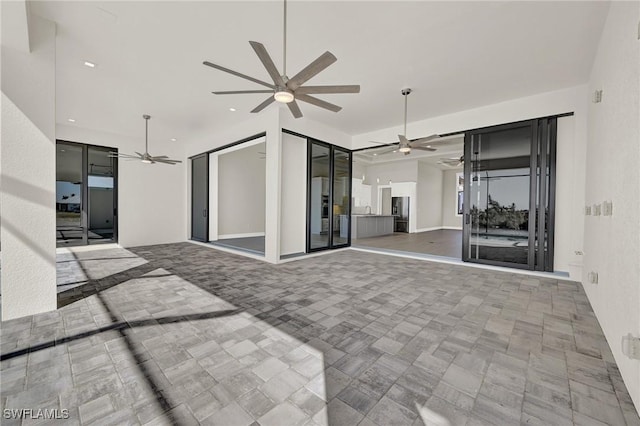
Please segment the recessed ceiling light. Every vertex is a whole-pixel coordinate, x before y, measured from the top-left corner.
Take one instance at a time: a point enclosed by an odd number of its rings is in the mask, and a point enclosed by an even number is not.
[[[178,140],[175,138],[171,138],[170,140],[171,142],[175,142]]]
[[[86,61],[85,60],[84,65],[91,68],[95,68],[96,64],[88,61]]]
[[[232,107],[228,109],[230,110],[228,111],[235,112],[236,110],[236,109]]]
[[[73,123],[77,120],[70,118],[68,118],[68,121],[72,123]]]

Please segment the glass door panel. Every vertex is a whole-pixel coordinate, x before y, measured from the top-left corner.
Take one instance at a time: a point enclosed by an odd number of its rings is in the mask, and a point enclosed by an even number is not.
[[[533,260],[530,220],[531,193],[531,165],[532,129],[530,123],[516,127],[509,126],[505,129],[473,133],[469,137],[470,145],[465,156],[465,182],[468,182],[468,199],[465,205],[465,217],[466,239],[464,259],[484,263],[502,264],[529,268]],[[531,217],[535,218],[535,209]]]
[[[309,174],[311,183],[309,194],[309,250],[328,248],[330,244],[330,205],[329,201],[330,197],[330,147],[319,143],[313,142],[310,149]]]
[[[56,149],[56,223],[57,245],[61,247],[84,244],[85,231],[82,214],[83,204],[83,146],[74,144],[58,143]]]
[[[191,238],[198,241],[207,242],[209,238],[208,233],[208,207],[209,177],[208,168],[209,170],[208,153],[192,159],[192,206],[191,229]]]
[[[351,174],[351,156],[350,152],[338,149],[334,147],[333,162],[333,208],[332,212],[333,216],[332,225],[333,232],[332,247],[349,244],[350,222]]]
[[[87,213],[88,221],[88,244],[96,243],[113,242],[115,239],[115,224],[116,200],[114,188],[115,186],[115,158],[109,158],[110,149],[95,147],[88,147],[88,177],[87,181],[88,187]]]

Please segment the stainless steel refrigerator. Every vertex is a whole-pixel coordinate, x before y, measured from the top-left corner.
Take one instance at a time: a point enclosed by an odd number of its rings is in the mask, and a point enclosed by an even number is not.
[[[392,197],[392,214],[395,218],[394,232],[409,232],[409,197]]]

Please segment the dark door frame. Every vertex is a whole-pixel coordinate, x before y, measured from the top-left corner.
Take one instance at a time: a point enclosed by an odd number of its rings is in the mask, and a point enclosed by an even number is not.
[[[352,176],[353,154],[351,150],[309,137],[291,132],[283,130],[283,132],[306,138],[307,140],[307,182],[306,237],[306,252],[309,253],[327,250],[349,247],[351,246],[351,222]],[[312,175],[312,144],[323,146],[329,149],[329,163],[328,167],[329,171],[329,193],[328,197],[329,203],[328,210],[328,245],[324,247],[311,248],[311,197]],[[334,158],[336,150],[344,153],[348,155],[349,172],[348,188],[349,200],[349,222],[347,243],[339,244],[335,245],[333,241],[333,228],[334,216],[333,212],[334,178]]]
[[[119,149],[106,146],[89,144],[61,139],[56,139],[56,149],[59,144],[73,145],[82,149],[82,163],[81,167],[82,181],[81,194],[82,192],[81,205],[81,215],[82,243],[74,246],[85,245],[89,245],[88,232],[89,232],[88,201],[89,188],[88,183],[89,170],[88,157],[88,152],[89,148],[96,148],[117,153]],[[118,243],[118,185],[119,181],[118,176],[118,157],[112,158],[114,186],[113,189],[113,234],[112,243]]]
[[[204,242],[209,242],[209,221],[210,199],[210,190],[209,186],[210,182],[210,153],[204,153],[196,156],[190,157],[191,163],[191,232],[190,239],[195,241]],[[195,176],[193,172],[193,161],[203,158],[205,159],[206,177],[205,188],[206,186],[205,197],[205,208],[203,211],[203,215],[206,219],[205,224],[205,238],[202,239],[194,237],[194,223],[193,219],[194,215],[193,209],[194,197],[194,180]]]
[[[462,261],[468,262],[521,269],[553,272],[553,256],[555,213],[555,179],[556,128],[557,116],[553,116],[492,126],[465,132],[464,143],[464,192]],[[476,259],[471,257],[469,252],[471,216],[470,210],[471,200],[471,166],[473,155],[474,138],[482,139],[482,134],[519,128],[530,127],[531,135],[530,160],[530,193],[528,231],[528,264],[520,264],[484,259]],[[546,172],[548,166],[549,172],[549,182],[546,186]],[[508,159],[500,160],[505,164]],[[547,155],[549,155],[549,164],[547,164]],[[538,188],[540,182],[544,183]],[[546,214],[548,210],[548,222]]]

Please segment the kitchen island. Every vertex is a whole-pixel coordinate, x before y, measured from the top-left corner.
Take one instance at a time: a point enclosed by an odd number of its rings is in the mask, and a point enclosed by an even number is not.
[[[352,239],[356,239],[393,234],[394,230],[394,224],[395,216],[391,215],[379,215],[371,214],[357,215],[351,215],[351,235]]]

